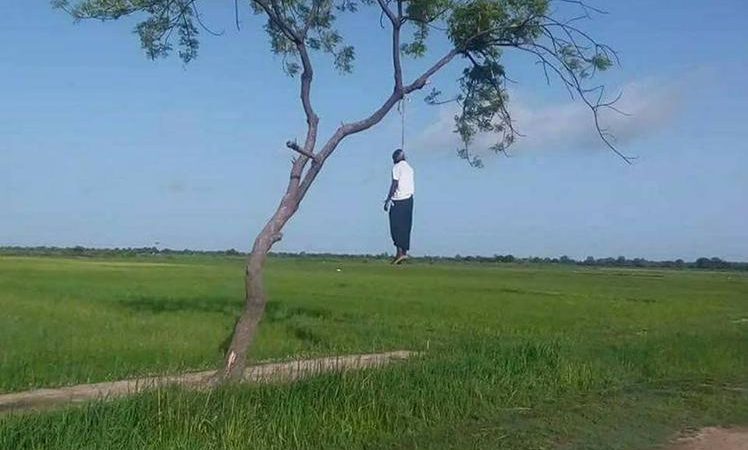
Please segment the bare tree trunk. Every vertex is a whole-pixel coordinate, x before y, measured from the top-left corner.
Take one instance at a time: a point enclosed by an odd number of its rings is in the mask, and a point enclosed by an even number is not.
[[[226,354],[222,380],[240,380],[246,366],[247,352],[254,340],[267,303],[267,297],[264,287],[264,264],[271,247],[282,238],[281,230],[288,220],[298,208],[298,188],[294,188],[284,196],[276,211],[256,238],[251,252],[247,259],[245,271],[245,308],[235,326],[231,343]]]

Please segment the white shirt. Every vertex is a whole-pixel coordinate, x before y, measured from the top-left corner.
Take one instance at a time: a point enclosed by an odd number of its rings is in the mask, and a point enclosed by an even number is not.
[[[411,166],[404,160],[403,160],[394,165],[392,172],[392,179],[398,181],[398,185],[393,197],[391,198],[394,200],[404,200],[413,196],[415,191],[414,182],[414,172]]]

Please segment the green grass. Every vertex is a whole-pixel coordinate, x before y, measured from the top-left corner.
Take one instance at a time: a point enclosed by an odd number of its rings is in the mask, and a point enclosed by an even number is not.
[[[651,448],[685,427],[748,422],[748,273],[599,269],[568,267],[450,264],[419,264],[395,268],[378,261],[343,262],[276,259],[269,262],[267,281],[271,300],[252,359],[258,360],[407,348],[428,351],[420,359],[379,370],[322,376],[289,385],[228,387],[207,394],[168,389],[107,403],[100,402],[55,412],[0,417],[0,448],[495,448],[518,449]],[[242,260],[202,257],[103,260],[0,257],[0,392],[216,367],[242,301]]]

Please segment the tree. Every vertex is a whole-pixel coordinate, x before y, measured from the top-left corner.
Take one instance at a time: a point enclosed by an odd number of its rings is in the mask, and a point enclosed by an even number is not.
[[[266,297],[263,280],[263,267],[269,251],[282,237],[283,227],[295,213],[328,159],[346,138],[375,126],[407,95],[422,90],[436,72],[459,59],[465,66],[451,100],[460,105],[455,120],[455,130],[463,142],[457,153],[474,166],[482,166],[482,161],[470,151],[478,133],[495,133],[496,141],[491,150],[504,153],[518,136],[508,110],[507,77],[501,55],[508,50],[523,52],[536,58],[547,79],[555,75],[571,96],[588,105],[602,142],[628,162],[628,158],[615,148],[608,133],[600,126],[599,113],[604,108],[615,109],[614,101],[605,101],[603,86],[588,86],[588,80],[597,73],[612,66],[617,55],[607,46],[599,43],[575,25],[598,11],[577,0],[534,0],[246,0],[252,12],[264,20],[264,27],[270,38],[271,52],[283,56],[285,73],[299,77],[301,107],[305,113],[307,128],[304,142],[287,141],[287,147],[298,155],[292,160],[287,187],[275,212],[257,236],[246,264],[246,306],[235,326],[233,337],[225,357],[222,379],[238,379],[244,372],[247,351],[253,340],[265,309]],[[345,41],[336,28],[339,19],[362,8],[377,8],[381,19],[371,27],[386,25],[392,31],[387,44],[392,50],[392,87],[382,92],[386,99],[366,117],[341,124],[325,142],[318,144],[318,118],[312,99],[314,75],[313,51],[332,55],[335,67],[342,72],[351,72],[354,60],[354,48]],[[180,58],[187,64],[197,56],[201,31],[212,33],[203,23],[199,9],[204,0],[53,0],[53,5],[68,12],[77,20],[86,19],[113,20],[129,17],[137,18],[136,32],[147,56],[153,59],[168,56],[176,47]],[[435,60],[428,69],[412,80],[404,80],[403,59],[427,57],[429,36],[440,32],[449,43],[449,49]],[[430,104],[442,103],[440,91],[433,89],[426,99]],[[576,14],[565,19],[555,10],[555,5]],[[239,0],[234,2],[238,18]]]

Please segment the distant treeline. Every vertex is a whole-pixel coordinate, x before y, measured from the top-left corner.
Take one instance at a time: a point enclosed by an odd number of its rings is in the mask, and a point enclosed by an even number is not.
[[[465,256],[457,255],[452,257],[432,256],[412,257],[411,260],[429,263],[444,262],[500,263],[525,264],[545,264],[605,267],[653,268],[741,270],[748,271],[748,262],[736,262],[726,261],[716,257],[702,257],[690,262],[685,261],[681,259],[661,261],[653,261],[642,258],[628,259],[622,256],[617,257],[595,258],[590,256],[583,260],[576,260],[565,255],[557,258],[543,257],[517,257],[509,255],[479,256]],[[323,253],[310,254],[303,252],[299,253],[273,253],[275,257],[295,258],[342,259],[388,259],[392,257],[388,254],[368,255],[354,255]]]
[[[195,255],[212,256],[243,256],[244,254],[233,249],[216,251],[160,249],[155,247],[127,248],[88,248],[80,246],[70,247],[49,247],[45,246],[31,247],[7,246],[0,246],[0,255],[21,256],[63,256],[86,257],[143,257],[160,255],[163,256]]]
[[[465,256],[457,255],[452,257],[436,256],[425,256],[411,258],[415,261],[428,263],[445,262],[538,264],[570,265],[600,267],[659,268],[686,269],[733,270],[748,271],[748,262],[736,262],[726,261],[716,257],[701,257],[693,261],[675,260],[653,261],[642,258],[629,259],[623,256],[602,258],[587,257],[583,260],[576,260],[565,255],[558,258],[542,257],[517,257],[509,255],[479,256]],[[0,255],[25,256],[62,256],[85,257],[133,257],[194,255],[195,256],[229,256],[238,257],[247,255],[234,249],[215,251],[161,249],[154,247],[130,248],[87,248],[80,246],[63,248],[57,247],[34,247],[0,246]],[[339,260],[386,260],[392,256],[385,253],[373,255],[363,254],[305,253],[307,252],[293,253],[280,252],[271,254],[277,258],[294,258],[326,260],[332,259]]]

